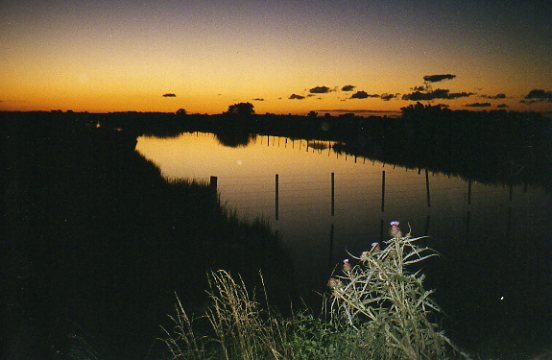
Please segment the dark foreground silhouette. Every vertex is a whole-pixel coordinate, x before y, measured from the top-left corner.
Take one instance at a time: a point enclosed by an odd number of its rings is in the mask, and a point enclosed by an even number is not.
[[[2,155],[3,221],[0,251],[2,328],[0,350],[10,358],[66,358],[93,351],[99,359],[154,358],[162,345],[154,341],[174,302],[173,291],[177,291],[186,308],[194,312],[203,306],[206,270],[222,268],[241,273],[249,283],[262,267],[272,303],[287,305],[296,292],[308,292],[312,289],[294,289],[292,264],[277,238],[263,223],[244,224],[226,213],[208,186],[195,183],[167,183],[157,168],[134,151],[137,135],[175,136],[183,131],[212,131],[228,146],[246,145],[253,133],[312,138],[341,141],[342,151],[373,153],[384,159],[415,159],[417,140],[426,153],[413,166],[434,161],[442,168],[450,164],[463,171],[475,160],[497,171],[488,181],[521,181],[525,168],[514,177],[500,175],[506,160],[515,160],[528,152],[510,151],[500,144],[523,143],[535,151],[537,161],[522,163],[539,176],[525,181],[546,186],[550,178],[550,158],[547,121],[536,115],[511,113],[468,114],[476,124],[496,116],[500,124],[520,122],[517,131],[473,132],[452,141],[480,146],[448,154],[446,138],[431,140],[430,134],[445,134],[447,127],[437,121],[451,119],[459,127],[466,121],[461,112],[449,113],[439,110],[412,108],[412,118],[396,119],[344,117],[226,116],[190,116],[163,114],[2,113],[1,117]],[[469,238],[455,228],[435,239],[443,258],[424,269],[430,288],[437,288],[436,299],[450,317],[443,320],[453,340],[482,357],[523,358],[543,351],[550,342],[551,246],[545,229],[548,219],[538,212],[523,225],[516,209],[502,209],[522,231],[517,234],[504,223],[485,214],[472,213],[489,221],[485,229],[473,227]],[[410,136],[407,121],[423,123]],[[474,158],[486,154],[487,148],[494,161]],[[483,178],[489,171],[474,169],[475,175]],[[477,141],[493,136],[494,140],[477,145]],[[327,274],[318,274],[323,288]],[[518,211],[531,213],[531,205]],[[473,154],[462,162],[464,152]],[[490,122],[480,128],[497,127]]]
[[[136,359],[157,354],[162,346],[155,339],[160,336],[159,325],[167,322],[166,314],[172,312],[175,290],[188,308],[197,310],[202,306],[207,286],[205,277],[208,270],[223,268],[242,275],[247,282],[257,281],[259,268],[263,272],[275,302],[288,303],[293,295],[292,269],[287,256],[280,246],[278,238],[262,222],[244,223],[222,209],[216,195],[207,185],[183,182],[169,183],[162,178],[158,169],[134,151],[136,137],[110,129],[92,129],[72,119],[37,114],[24,117],[4,116],[1,120],[3,153],[2,176],[3,200],[3,232],[0,245],[2,325],[1,352],[11,359],[83,358],[83,354],[93,354],[102,359]]]

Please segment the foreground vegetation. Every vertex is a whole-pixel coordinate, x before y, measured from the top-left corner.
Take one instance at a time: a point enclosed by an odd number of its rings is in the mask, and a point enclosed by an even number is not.
[[[258,300],[256,292],[248,290],[240,277],[234,277],[224,270],[211,273],[209,285],[209,304],[202,316],[195,318],[189,315],[178,300],[175,314],[171,317],[173,328],[167,329],[163,328],[165,335],[163,339],[169,352],[169,359],[416,359],[441,359],[465,357],[438,328],[434,318],[440,311],[431,298],[432,291],[425,290],[423,284],[424,274],[411,268],[436,254],[428,248],[419,246],[415,243],[421,239],[400,235],[385,242],[383,251],[375,244],[370,251],[363,252],[360,257],[353,257],[354,265],[348,258],[344,261],[341,273],[327,281],[332,295],[324,302],[325,311],[319,316],[308,310],[294,313],[291,317],[284,317],[270,308],[265,291]],[[260,289],[264,290],[264,281]]]

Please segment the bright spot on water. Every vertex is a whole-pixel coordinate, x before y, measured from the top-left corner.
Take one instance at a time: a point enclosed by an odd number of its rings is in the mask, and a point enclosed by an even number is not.
[[[504,298],[504,296],[501,296],[500,300],[503,300]]]

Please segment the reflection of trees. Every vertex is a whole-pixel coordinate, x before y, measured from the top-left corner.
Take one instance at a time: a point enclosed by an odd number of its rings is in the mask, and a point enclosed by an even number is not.
[[[254,137],[255,136],[251,134],[246,130],[240,130],[238,127],[233,129],[228,129],[216,132],[215,135],[220,144],[226,146],[230,147],[234,147],[247,146]]]

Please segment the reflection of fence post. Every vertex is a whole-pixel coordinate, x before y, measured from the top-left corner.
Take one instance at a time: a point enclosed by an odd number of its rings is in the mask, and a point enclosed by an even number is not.
[[[333,257],[333,252],[334,234],[334,225],[332,222],[330,232],[330,239],[329,258],[329,267],[333,266],[332,265]]]
[[[511,234],[511,230],[512,214],[512,208],[510,207],[508,207],[508,211],[507,226],[507,238],[509,239]]]
[[[275,176],[275,219],[278,220],[279,220],[279,176],[277,173]]]
[[[427,205],[429,209],[431,206],[430,191],[429,178],[427,169],[425,169],[426,188],[427,198]]]
[[[472,182],[471,178],[468,182],[468,205],[471,205],[472,186]]]
[[[331,176],[331,216],[334,216],[335,210],[335,191],[334,187],[335,183],[334,174],[332,171]]]
[[[424,234],[427,235],[428,235],[430,224],[430,215],[427,215],[426,219],[425,230]]]
[[[383,242],[384,238],[383,237],[383,231],[384,223],[383,218],[381,218],[380,223],[380,242]]]
[[[384,212],[385,198],[385,171],[382,171],[382,185],[381,202],[381,212]]]
[[[509,201],[512,201],[513,199],[513,185],[511,182],[509,185]]]
[[[469,211],[467,211],[466,218],[466,243],[468,243],[469,242],[470,226],[471,212]]]

